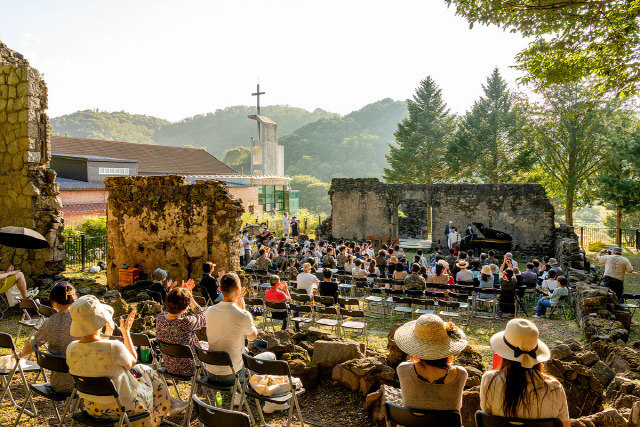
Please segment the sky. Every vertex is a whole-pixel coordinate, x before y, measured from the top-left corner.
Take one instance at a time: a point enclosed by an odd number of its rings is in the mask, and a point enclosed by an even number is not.
[[[85,109],[96,109],[150,115],[174,121],[234,105],[255,105],[256,82],[266,94],[261,98],[261,105],[285,104],[310,110],[319,108],[343,115],[386,97],[402,100],[410,97],[421,80],[430,74],[442,89],[444,99],[454,113],[464,113],[482,93],[481,86],[496,65],[508,82],[514,86],[519,73],[512,68],[515,56],[528,42],[519,35],[505,32],[496,27],[469,27],[467,21],[445,5],[444,0],[321,0],[224,0],[138,0],[134,1],[0,0],[0,39],[10,48],[22,53],[44,76],[49,89],[49,117],[55,117]]]

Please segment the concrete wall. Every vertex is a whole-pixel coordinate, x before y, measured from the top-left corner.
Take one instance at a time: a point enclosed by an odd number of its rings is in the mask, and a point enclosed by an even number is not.
[[[87,181],[94,182],[102,182],[106,177],[111,175],[105,174],[100,174],[99,171],[100,168],[124,168],[129,170],[128,176],[134,176],[138,175],[138,163],[132,162],[103,162],[87,161]]]
[[[373,235],[398,236],[398,207],[405,201],[419,202],[431,206],[433,241],[437,246],[446,246],[443,231],[450,220],[463,231],[468,223],[477,222],[510,234],[513,239],[513,248],[515,252],[535,254],[554,253],[554,210],[542,186],[534,184],[495,185],[491,184],[385,184],[376,179],[333,179],[329,192],[332,204],[332,233],[334,237],[362,239]]]
[[[239,269],[240,244],[236,237],[241,225],[241,216],[244,211],[240,202],[231,196],[223,182],[214,180],[200,181],[190,185],[185,183],[184,178],[179,176],[111,177],[104,181],[109,194],[107,208],[107,240],[111,247],[107,262],[107,277],[109,286],[116,287],[118,282],[118,269],[124,265],[136,266],[149,275],[158,267],[168,270],[170,278],[184,280],[191,278],[199,280],[202,275],[201,265],[209,260],[217,264],[216,270],[234,271]]]
[[[51,275],[61,272],[64,268],[63,225],[61,204],[58,185],[55,181],[55,171],[45,169],[50,160],[49,120],[44,112],[47,107],[47,88],[38,71],[30,67],[28,62],[18,53],[8,48],[0,40],[0,226],[21,226],[34,229],[44,235],[51,248],[36,250],[16,249],[0,245],[0,270],[4,270],[10,265],[23,271],[29,282],[41,274]]]

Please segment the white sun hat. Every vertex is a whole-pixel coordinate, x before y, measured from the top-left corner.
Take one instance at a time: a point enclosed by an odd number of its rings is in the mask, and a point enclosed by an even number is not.
[[[548,346],[539,339],[539,331],[535,324],[526,319],[520,318],[509,320],[504,330],[493,335],[490,341],[491,348],[500,356],[505,359],[518,362],[525,368],[530,368],[539,363],[544,362],[550,359],[550,352]]]

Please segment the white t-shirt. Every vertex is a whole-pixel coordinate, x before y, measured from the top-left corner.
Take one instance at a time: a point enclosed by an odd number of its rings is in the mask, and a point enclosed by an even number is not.
[[[557,280],[547,279],[543,281],[541,286],[543,289],[545,288],[549,290],[551,294],[558,286],[559,286]]]
[[[284,215],[282,219],[283,229],[288,230],[290,227],[290,221],[288,217],[285,216]]]
[[[373,259],[375,258],[375,254],[373,249],[371,248],[367,248],[366,251],[367,254],[369,254],[369,259]]]
[[[69,372],[74,375],[92,377],[110,377],[123,403],[127,409],[138,409],[131,406],[133,402],[133,393],[139,384],[129,371],[123,367],[130,365],[132,360],[135,360],[123,343],[117,340],[101,340],[96,342],[84,343],[75,340],[67,347],[66,356]],[[110,404],[114,402],[113,396],[87,396],[88,400],[101,404]],[[86,397],[81,392],[81,397]]]
[[[228,353],[232,361],[235,372],[238,372],[243,367],[242,354],[244,350],[245,336],[258,332],[254,325],[252,316],[248,311],[240,309],[235,303],[222,301],[218,304],[208,308],[205,313],[207,338],[209,345],[209,350],[224,351]],[[207,370],[211,373],[217,375],[230,375],[232,374],[227,367],[206,365]]]
[[[313,296],[313,289],[317,288],[319,280],[315,275],[308,273],[303,272],[298,275],[296,279],[297,283],[297,288],[305,290],[309,296]]]

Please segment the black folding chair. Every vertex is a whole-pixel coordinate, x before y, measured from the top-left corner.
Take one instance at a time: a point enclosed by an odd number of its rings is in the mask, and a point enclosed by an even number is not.
[[[193,364],[193,373],[191,376],[187,376],[171,373],[164,366],[156,371],[163,377],[171,379],[177,396],[180,400],[185,401],[182,397],[177,387],[177,382],[186,382],[190,383],[190,387],[187,400],[189,404],[186,411],[183,424],[188,427],[190,420],[191,406],[191,397],[194,391],[197,378],[198,368],[198,364],[190,346],[179,344],[175,344],[167,343],[157,340],[162,354],[168,356],[178,358],[191,360]]]
[[[150,296],[153,301],[160,303],[163,308],[164,306],[164,301],[161,293],[153,291],[151,291],[147,289],[145,292]]]
[[[567,296],[561,296],[557,304],[553,306],[550,307],[550,311],[548,317],[550,319],[551,319],[553,315],[557,312],[561,313],[559,314],[560,318],[565,318],[566,316],[566,306],[568,301]]]
[[[98,418],[91,415],[85,410],[76,412],[83,401],[85,397],[81,397],[77,400],[72,417],[71,427],[77,422],[83,425],[94,427],[101,427],[112,426],[121,427],[125,422],[128,427],[131,427],[131,422],[139,421],[151,416],[150,412],[144,412],[129,416],[126,412],[125,408],[111,379],[106,377],[83,377],[74,375],[75,383],[75,390],[79,393],[92,396],[112,396],[120,409],[121,414],[118,420]]]
[[[38,304],[38,312],[41,316],[45,318],[45,319],[56,313],[56,310],[49,306]]]
[[[17,342],[23,327],[31,329],[31,332],[26,341],[29,342],[31,337],[43,322],[44,318],[40,316],[38,308],[38,302],[32,299],[19,299],[19,306],[22,310],[23,314],[21,319],[18,323],[18,331],[13,342]],[[36,316],[33,319],[31,316],[32,314]]]
[[[38,365],[40,366],[40,371],[35,378],[33,383],[29,385],[29,391],[14,423],[13,427],[17,426],[23,413],[26,409],[27,402],[31,399],[33,393],[43,397],[51,401],[58,422],[62,425],[69,408],[70,403],[75,395],[75,389],[70,392],[56,392],[48,381],[45,369],[55,372],[67,374],[69,370],[66,361],[65,357],[42,352],[34,345],[33,350],[36,355]],[[64,412],[61,418],[55,402],[65,402]],[[41,372],[44,379],[43,383],[36,383],[39,377]]]
[[[391,427],[391,423],[395,423],[399,426],[410,427],[422,427],[426,426],[433,427],[462,427],[462,422],[460,412],[452,410],[448,411],[442,410],[435,410],[431,411],[423,410],[416,410],[400,406],[389,402],[385,402],[386,420],[387,427]]]
[[[288,322],[288,308],[286,302],[281,302],[277,303],[266,301],[265,305],[268,313],[264,318],[265,323],[269,322],[264,328],[270,327],[275,332],[274,320],[280,320]],[[273,315],[278,314],[275,316]]]
[[[242,399],[246,399],[246,396],[252,397],[255,401],[260,417],[262,424],[266,425],[260,401],[265,402],[270,402],[276,404],[280,404],[287,402],[290,406],[288,415],[287,426],[290,426],[293,416],[293,410],[295,405],[300,424],[304,427],[304,424],[297,396],[305,391],[303,388],[293,390],[293,381],[289,367],[289,365],[286,361],[268,360],[256,359],[244,353],[242,355],[244,364],[248,372],[242,389]],[[249,372],[265,375],[280,375],[288,377],[290,388],[288,392],[276,395],[266,396],[260,394],[253,390],[249,383]]]
[[[231,410],[227,410],[211,406],[204,403],[194,394],[192,397],[194,411],[201,425],[208,427],[216,427],[220,426],[229,427],[251,427],[251,423],[248,415],[241,412]]]
[[[156,351],[147,335],[142,333],[130,333],[131,338],[133,346],[137,348],[139,351],[138,363],[144,364],[150,366],[157,371],[161,366],[160,360],[161,356]],[[142,361],[142,356],[141,352],[144,346],[150,350],[150,356],[151,360],[147,362]]]
[[[485,413],[481,411],[475,412],[476,427],[516,427],[514,426],[523,427],[562,427],[562,422],[558,419],[538,419],[538,420],[514,418],[501,417]]]
[[[10,334],[4,333],[0,333],[0,348],[9,349],[13,357],[16,362],[13,368],[9,369],[0,369],[0,388],[1,392],[0,397],[0,404],[2,403],[7,393],[12,403],[16,408],[21,408],[14,399],[10,386],[16,371],[20,374],[26,394],[29,392],[29,384],[24,373],[37,372],[41,371],[38,365],[30,367],[23,367],[20,362],[20,358],[17,353],[14,342]],[[32,411],[26,410],[24,412],[31,416],[37,416],[37,411],[31,397],[27,400],[29,400]]]
[[[224,351],[205,350],[196,346],[196,351],[201,364],[201,372],[203,376],[197,380],[197,384],[208,390],[222,391],[231,393],[231,402],[230,409],[233,410],[236,405],[241,409],[244,402],[245,405],[248,412],[249,410],[246,400],[234,403],[235,394],[240,393],[241,389],[238,373],[234,371],[233,363],[228,353]],[[228,367],[233,374],[235,379],[233,385],[229,386],[213,382],[208,376],[208,372],[205,365],[218,366],[223,366]],[[208,393],[206,394],[210,404],[213,404]]]

